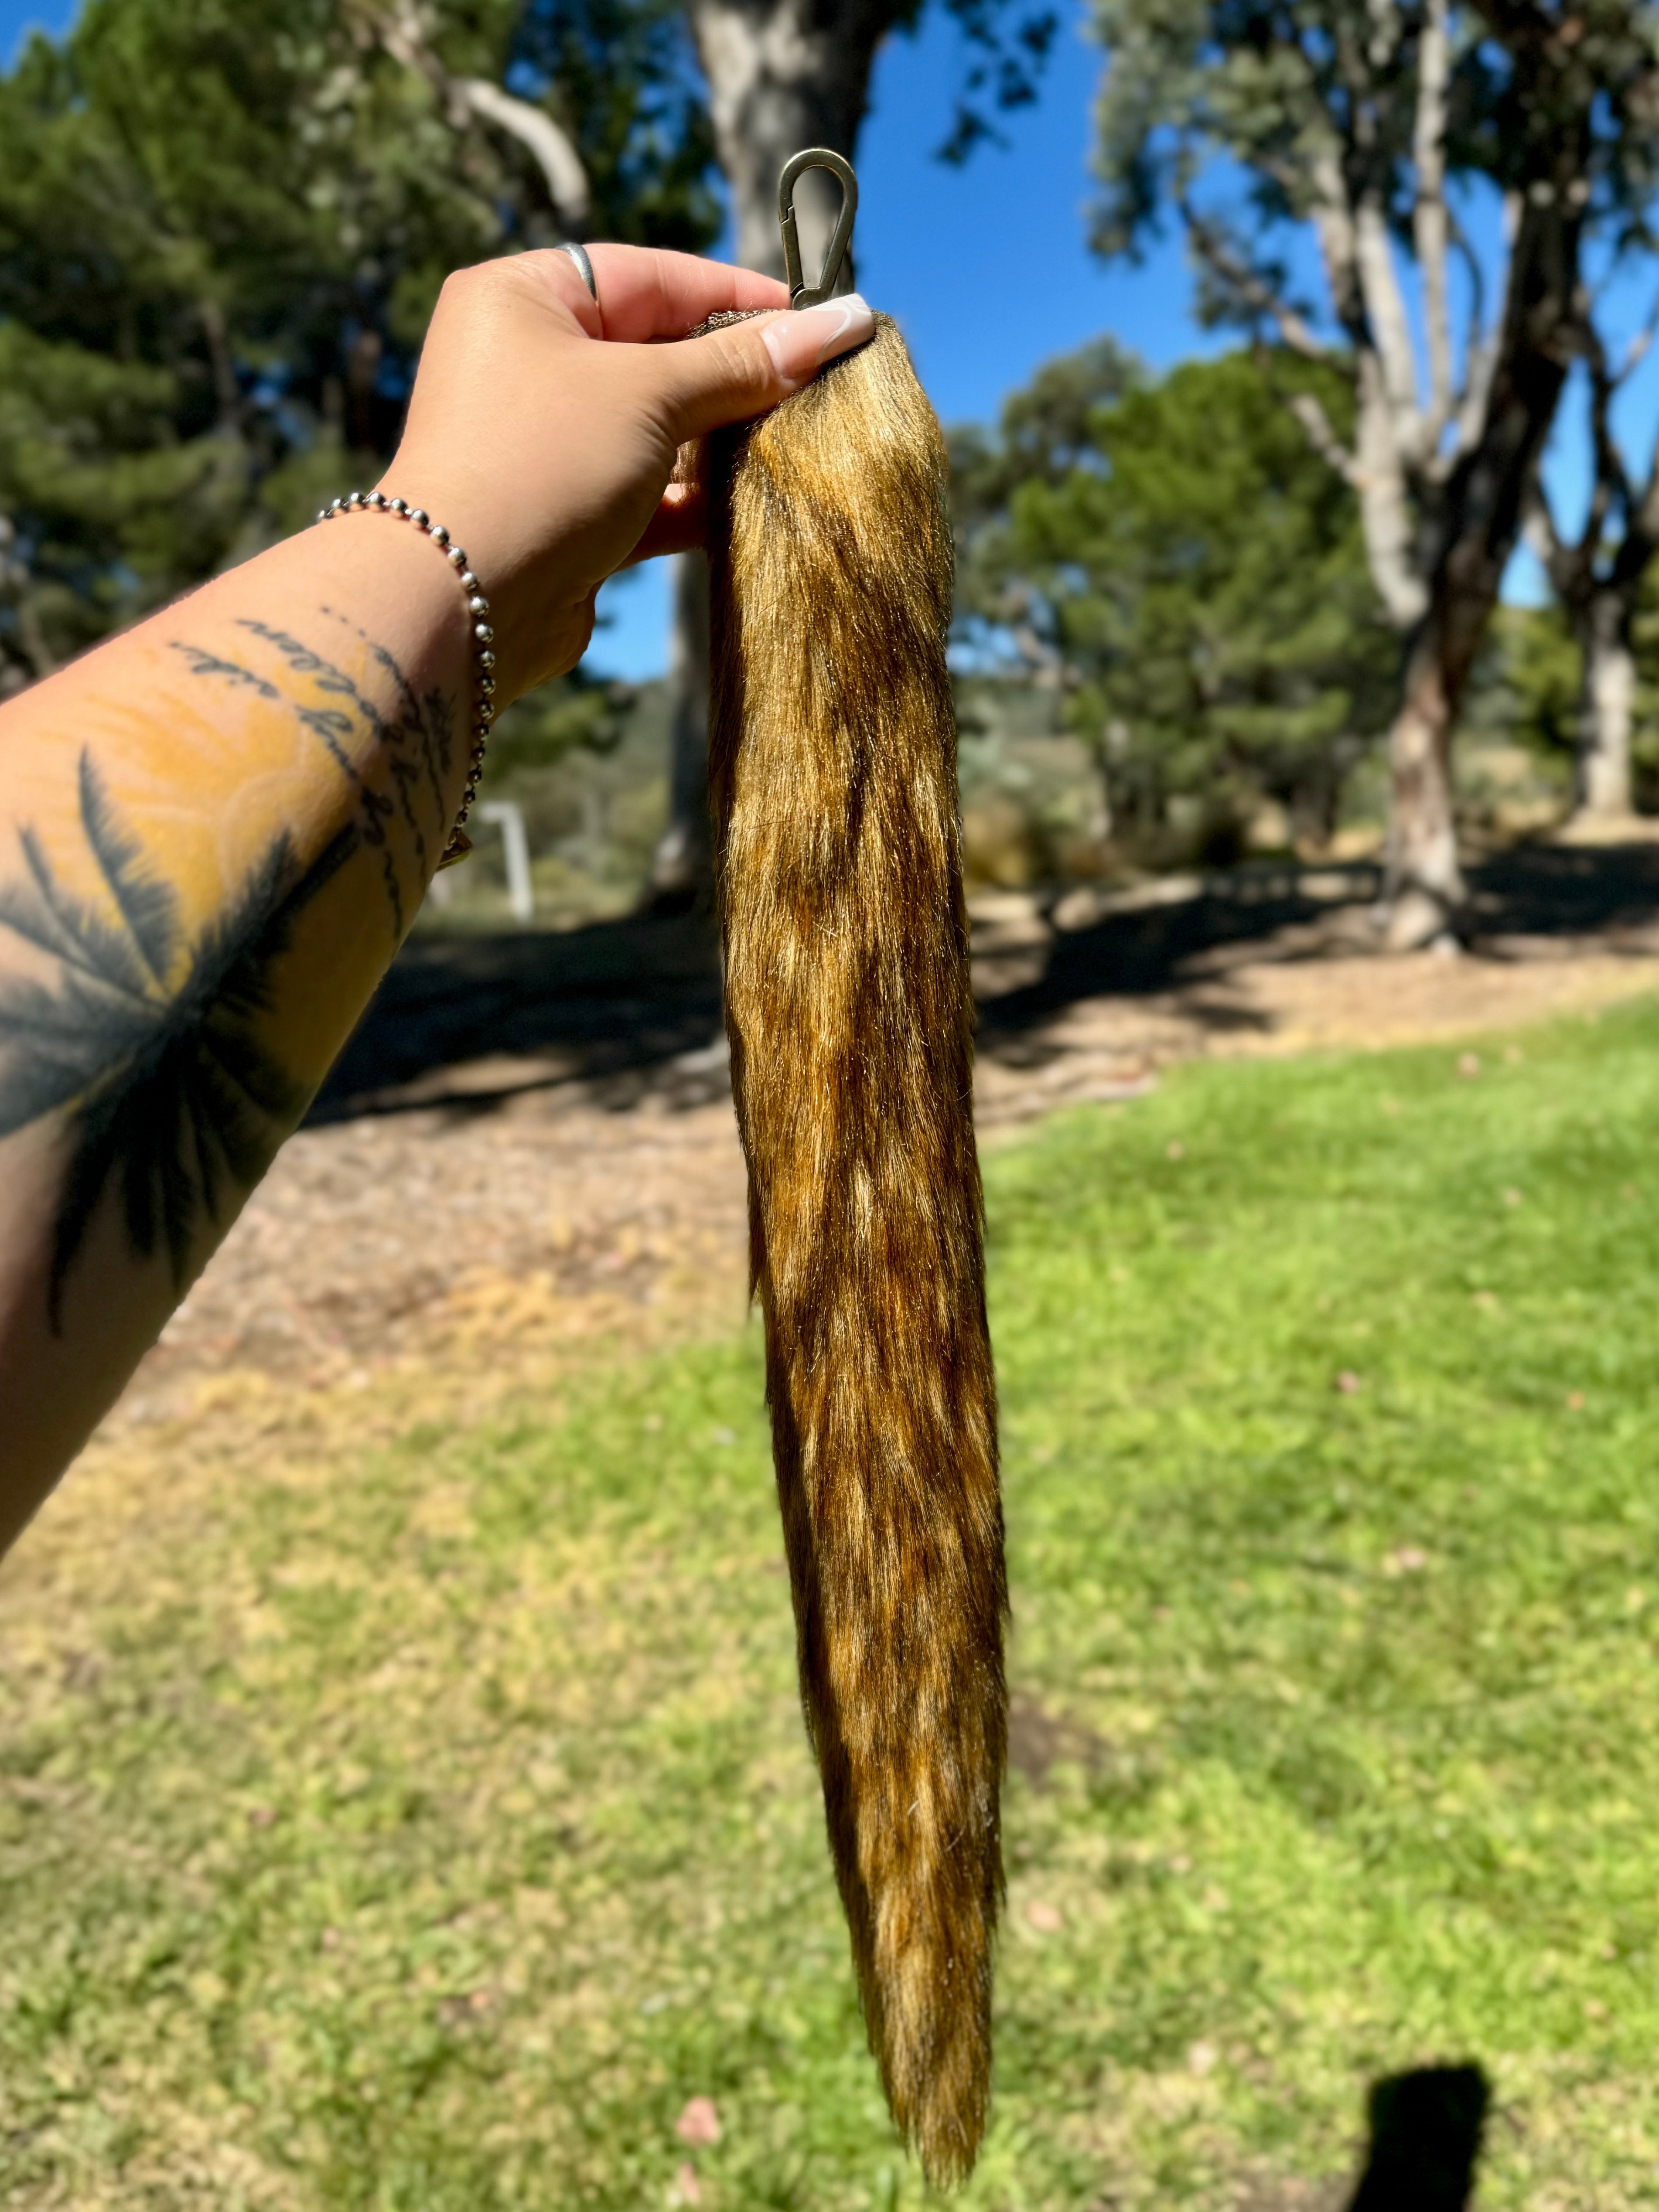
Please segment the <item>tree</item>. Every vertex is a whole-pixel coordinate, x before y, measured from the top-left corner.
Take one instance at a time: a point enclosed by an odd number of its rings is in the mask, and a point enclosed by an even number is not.
[[[1630,816],[1585,815],[1579,798],[1585,737],[1585,657],[1576,624],[1558,597],[1541,607],[1501,607],[1494,619],[1478,710],[1488,726],[1519,738],[1545,757],[1568,758],[1573,764],[1576,821],[1598,832],[1629,827]],[[1626,633],[1632,656],[1626,762],[1632,811],[1659,811],[1659,563],[1650,562],[1632,594]]]
[[[1310,442],[1357,493],[1373,580],[1405,648],[1389,744],[1392,793],[1389,864],[1392,943],[1431,942],[1454,926],[1464,899],[1451,806],[1450,743],[1458,708],[1517,536],[1583,317],[1581,259],[1586,232],[1595,226],[1616,246],[1637,226],[1652,188],[1656,88],[1652,18],[1642,1],[1419,0],[1379,8],[1368,0],[1094,0],[1097,29],[1110,57],[1100,106],[1101,250],[1133,252],[1167,207],[1178,212],[1197,262],[1206,314],[1261,331],[1305,358],[1340,368],[1354,391],[1354,436],[1345,440],[1310,394],[1294,399]],[[1488,312],[1486,272],[1465,220],[1484,186],[1502,196],[1503,276]],[[1292,227],[1316,240],[1324,278],[1327,337],[1290,281],[1284,246]],[[1202,195],[1221,158],[1243,167],[1244,204],[1231,213]],[[1424,357],[1420,370],[1402,270],[1414,274]],[[1461,337],[1453,329],[1458,268],[1468,306]]]
[[[984,644],[1000,636],[1024,665],[1058,674],[1067,692],[1066,719],[1096,750],[1113,822],[1145,831],[1163,822],[1170,798],[1188,794],[1239,820],[1264,793],[1284,803],[1300,832],[1322,843],[1333,831],[1344,774],[1386,724],[1394,651],[1388,625],[1368,577],[1354,495],[1312,450],[1285,401],[1286,386],[1343,423],[1349,395],[1336,372],[1241,353],[1182,367],[1156,386],[1133,376],[1116,350],[1103,343],[1050,367],[1006,407],[1000,436],[960,435],[952,442],[963,570],[958,604]]]
[[[609,234],[697,246],[713,236],[719,210],[705,180],[712,146],[682,17],[664,0],[489,0],[384,9],[354,0],[92,0],[61,48],[37,36],[0,88],[0,690],[32,679],[94,637],[299,522],[350,477],[375,475],[395,441],[423,328],[444,276],[456,264],[563,234],[574,197]]]
[[[952,519],[957,547],[957,625],[963,642],[981,653],[1011,650],[1015,663],[1030,679],[1049,685],[1063,681],[1065,665],[1054,635],[1053,605],[1017,562],[1010,523],[1015,501],[1029,483],[1058,488],[1076,471],[1098,465],[1095,432],[1102,404],[1120,398],[1142,382],[1140,365],[1109,337],[1040,367],[1029,386],[1007,397],[994,431],[976,425],[956,426],[948,434]]]
[[[1537,547],[1577,647],[1580,669],[1575,750],[1575,822],[1583,827],[1616,828],[1632,812],[1632,734],[1638,684],[1635,629],[1638,605],[1659,536],[1659,439],[1656,439],[1643,481],[1635,483],[1611,425],[1616,393],[1646,353],[1652,327],[1642,332],[1615,368],[1592,316],[1585,316],[1580,343],[1589,387],[1589,430],[1592,467],[1591,492],[1583,524],[1575,540],[1562,535],[1541,480],[1536,487],[1530,520]]]

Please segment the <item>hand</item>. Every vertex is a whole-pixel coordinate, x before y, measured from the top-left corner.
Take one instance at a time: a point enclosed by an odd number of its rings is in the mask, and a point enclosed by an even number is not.
[[[754,417],[808,381],[823,362],[866,341],[874,327],[870,310],[856,294],[795,313],[781,283],[740,269],[663,252],[599,244],[589,249],[599,295],[596,305],[569,257],[554,249],[503,258],[452,276],[445,284],[424,345],[403,441],[381,486],[443,521],[465,551],[491,605],[501,702],[574,665],[589,642],[599,585],[629,561],[702,542],[700,495],[669,481],[679,446],[718,427]],[[714,312],[785,310],[693,339],[684,336]]]

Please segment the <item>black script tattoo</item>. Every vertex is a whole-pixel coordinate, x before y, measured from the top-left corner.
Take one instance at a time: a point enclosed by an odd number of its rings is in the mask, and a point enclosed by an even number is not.
[[[347,750],[361,713],[373,727],[380,719],[372,703],[362,701],[349,677],[298,639],[256,618],[242,618],[237,624],[276,649],[291,673],[311,678],[315,691],[349,702],[339,707],[295,698],[252,668],[185,641],[171,640],[171,648],[189,661],[193,673],[283,702],[300,723],[319,738],[353,793],[362,842],[378,854],[394,938],[400,939],[404,931],[404,896],[386,826],[398,803],[370,785]],[[416,827],[417,857],[424,861],[424,839]]]
[[[362,842],[377,854],[394,939],[400,941],[405,928],[405,896],[386,825],[399,814],[410,834],[419,883],[425,882],[447,833],[448,817],[444,791],[454,745],[454,703],[435,688],[419,697],[396,656],[333,609],[325,607],[324,617],[349,628],[367,648],[395,695],[395,708],[387,713],[325,653],[289,631],[252,617],[240,617],[236,626],[277,658],[289,675],[305,679],[314,697],[300,697],[253,668],[185,641],[172,640],[172,648],[189,662],[193,674],[282,702],[320,743],[352,793]],[[354,757],[351,742],[362,730],[373,737],[383,777],[376,777]]]
[[[453,713],[435,691],[421,702],[395,656],[357,631],[398,693],[401,712],[390,717],[343,670],[303,642],[252,617],[242,617],[238,624],[280,652],[292,672],[310,677],[318,690],[344,699],[376,739],[404,819],[416,842],[417,857],[424,871],[427,841],[413,805],[413,787],[424,777],[431,790],[441,828],[444,816],[442,773],[448,764]],[[330,742],[321,726],[328,712],[297,708],[299,717]],[[343,738],[350,726],[349,719],[337,709],[331,729]],[[362,777],[352,775],[360,793],[368,791]],[[381,797],[378,805],[389,816],[392,803]],[[375,844],[380,839],[366,827],[366,842]],[[323,612],[339,621],[329,608]]]

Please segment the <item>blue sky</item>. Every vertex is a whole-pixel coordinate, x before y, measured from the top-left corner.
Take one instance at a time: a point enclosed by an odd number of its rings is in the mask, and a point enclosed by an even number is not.
[[[857,155],[861,199],[854,240],[860,289],[899,319],[935,406],[945,422],[988,418],[1042,361],[1107,331],[1158,369],[1227,342],[1195,325],[1183,250],[1172,236],[1152,248],[1142,267],[1100,264],[1086,249],[1090,111],[1103,58],[1073,27],[1056,42],[1039,105],[1003,120],[1007,145],[981,144],[964,167],[951,168],[933,157],[949,130],[963,62],[958,34],[942,10],[928,9],[919,35],[890,37],[877,58],[872,106]],[[667,598],[660,563],[608,586],[601,604],[607,619],[588,657],[594,671],[642,679],[664,667]],[[1567,520],[1583,504],[1582,411],[1570,398],[1557,430],[1548,477]],[[60,33],[74,17],[76,0],[0,0],[0,58],[10,56],[30,24]],[[1659,348],[1620,404],[1620,427],[1636,452],[1659,420]],[[1654,276],[1636,273],[1620,282],[1608,323],[1632,331],[1643,320]],[[1540,581],[1528,555],[1512,564],[1507,595],[1535,598]]]

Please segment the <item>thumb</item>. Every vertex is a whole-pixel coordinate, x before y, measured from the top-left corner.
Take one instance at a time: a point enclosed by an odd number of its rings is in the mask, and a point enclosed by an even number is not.
[[[807,383],[823,363],[866,342],[875,331],[874,315],[860,295],[849,293],[803,310],[791,310],[744,321],[692,339],[650,349],[668,374],[669,428],[678,444],[761,413]]]

